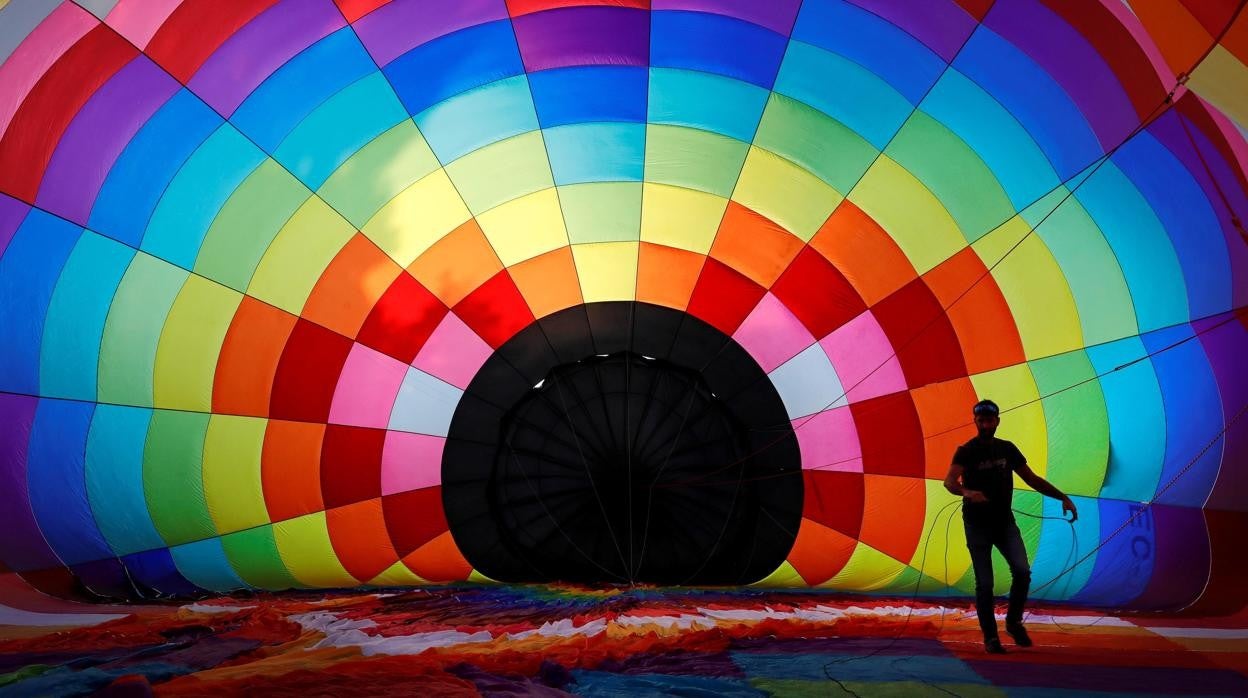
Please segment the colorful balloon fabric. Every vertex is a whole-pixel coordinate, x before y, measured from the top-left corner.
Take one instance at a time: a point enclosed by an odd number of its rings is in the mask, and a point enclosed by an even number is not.
[[[969,406],[986,396],[1003,406],[1002,436],[1017,443],[1035,470],[1076,499],[1078,523],[1021,483],[1014,496],[1039,598],[1114,607],[1234,610],[1246,604],[1242,539],[1248,528],[1248,201],[1248,11],[1232,0],[585,0],[0,0],[0,564],[46,592],[128,598],[261,589],[397,586],[466,580],[805,586],[878,594],[970,595],[974,587],[955,500],[941,485],[954,447],[974,435]]]

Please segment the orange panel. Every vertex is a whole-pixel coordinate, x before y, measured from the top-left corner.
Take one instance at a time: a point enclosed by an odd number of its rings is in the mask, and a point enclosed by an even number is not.
[[[765,288],[770,287],[804,246],[803,241],[791,234],[775,222],[733,201],[729,202],[710,252],[711,256]]]
[[[687,307],[704,262],[704,256],[684,250],[650,243],[642,242],[639,251],[637,300],[681,310]]]
[[[1025,361],[1024,349],[1007,302],[995,281],[973,249],[965,248],[925,274],[923,278],[946,312],[958,338],[968,373],[977,374],[1020,363]]]
[[[401,271],[400,267],[372,242],[358,232],[337,254],[315,285],[302,311],[303,317],[347,337],[354,338],[371,310]]]
[[[925,474],[927,478],[944,480],[956,448],[976,435],[970,408],[979,400],[970,378],[959,378],[954,380],[938,383],[933,383],[911,391],[911,396],[917,411],[924,435],[925,455]]]
[[[340,561],[348,572],[362,583],[372,579],[395,563],[399,558],[390,540],[385,523],[381,499],[377,498],[331,509],[326,511],[328,531],[332,545]]]
[[[809,585],[818,585],[831,578],[841,570],[850,558],[857,544],[855,539],[803,517],[793,547],[788,556],[787,560]]]
[[[212,409],[218,413],[263,416],[268,414],[271,389],[282,351],[297,319],[284,311],[265,304],[245,295],[235,314],[223,343],[214,378]]]
[[[320,470],[320,457],[325,424],[271,420],[267,427],[262,453],[262,481],[266,504],[271,520],[276,522],[325,509],[321,495]]]
[[[436,295],[449,307],[453,306],[495,275],[503,266],[480,229],[475,219],[470,219],[442,238],[427,250],[408,267],[412,275]]]
[[[540,319],[554,312],[583,303],[579,282],[570,247],[566,246],[509,267],[508,272],[536,318]]]
[[[457,547],[451,533],[447,531],[427,543],[405,557],[403,561],[414,573],[426,580],[442,582],[466,580],[472,568]]]
[[[1131,10],[1139,18],[1150,35],[1156,42],[1168,65],[1177,73],[1190,70],[1213,39],[1196,18],[1191,15],[1179,0],[1147,0],[1131,3]]]
[[[836,266],[870,307],[914,279],[917,274],[905,255],[888,234],[865,213],[849,201],[841,203],[812,239],[810,245]]]
[[[909,563],[922,537],[926,503],[926,488],[924,480],[919,478],[868,474],[864,476],[865,492],[864,516],[859,540],[904,563]]]

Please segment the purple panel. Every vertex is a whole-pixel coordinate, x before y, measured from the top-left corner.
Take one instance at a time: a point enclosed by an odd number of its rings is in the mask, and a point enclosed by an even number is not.
[[[513,23],[525,68],[529,72],[568,66],[589,65],[628,65],[647,66],[649,62],[649,12],[627,8],[579,7],[534,13],[515,18]]]
[[[357,21],[353,25],[363,44],[380,66],[384,66],[411,49],[434,39],[464,28],[506,18],[508,14],[504,0],[394,0]]]
[[[114,558],[83,563],[72,566],[71,571],[81,580],[82,584],[95,593],[103,596],[119,598],[129,598],[135,593],[122,562]]]
[[[1212,367],[1221,395],[1225,422],[1229,422],[1248,402],[1248,364],[1243,358],[1248,352],[1248,313],[1241,312],[1241,316],[1214,329],[1209,328],[1225,321],[1226,315],[1193,322],[1196,332],[1203,332],[1199,338]],[[1226,432],[1223,443],[1218,446],[1222,453],[1221,469],[1212,492],[1206,503],[1207,508],[1248,512],[1248,414],[1243,414]]]
[[[655,10],[685,10],[712,13],[739,19],[764,27],[784,36],[789,36],[794,25],[801,0],[770,0],[763,2],[756,0],[654,0],[651,8]]]
[[[961,46],[978,25],[977,21],[951,0],[933,0],[922,2],[899,2],[895,0],[850,0],[856,5],[892,23],[918,39],[947,62],[951,61]]]
[[[181,87],[175,80],[146,57],[140,55],[121,70],[94,94],[75,117],[57,146],[42,181],[36,201],[37,205],[85,226],[98,191],[116,158],[145,121]]]
[[[1130,101],[1113,73],[1093,47],[1072,27],[1051,11],[1035,0],[999,0],[986,18],[986,24],[1028,55],[1053,77],[1072,98],[1097,135],[1103,148],[1108,149],[1118,145],[1137,124],[1138,118]]]
[[[60,567],[61,563],[46,543],[33,515],[29,500],[26,472],[29,437],[38,400],[32,397],[0,393],[0,532],[0,558],[8,568],[17,571],[31,571]]]
[[[1209,578],[1210,566],[1209,536],[1202,509],[1154,504],[1150,509],[1155,528],[1155,540],[1153,574],[1143,594],[1128,603],[1129,607],[1149,610],[1177,610],[1196,600],[1201,594]]]
[[[0,257],[2,257],[15,233],[30,210],[30,206],[14,198],[0,194]]]
[[[247,96],[272,73],[291,58],[331,32],[345,26],[345,20],[331,0],[281,0],[236,32],[214,52],[188,83],[188,87],[221,114],[230,115]]]

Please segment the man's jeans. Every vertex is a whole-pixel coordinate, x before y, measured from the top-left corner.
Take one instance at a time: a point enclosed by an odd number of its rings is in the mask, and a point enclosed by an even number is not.
[[[1026,549],[1017,526],[1013,519],[994,523],[964,522],[967,542],[976,579],[976,608],[980,626],[985,640],[998,638],[998,631],[994,613],[992,550],[994,546],[1000,551],[1008,565],[1012,576],[1006,619],[1007,623],[1021,623],[1031,579]]]

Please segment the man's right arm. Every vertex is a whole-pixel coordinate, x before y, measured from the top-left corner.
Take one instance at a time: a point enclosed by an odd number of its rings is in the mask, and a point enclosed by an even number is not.
[[[964,469],[962,465],[958,463],[955,457],[950,467],[943,484],[948,491],[956,496],[960,496],[972,502],[982,503],[988,501],[985,495],[981,492],[966,488],[962,485],[961,480]]]

